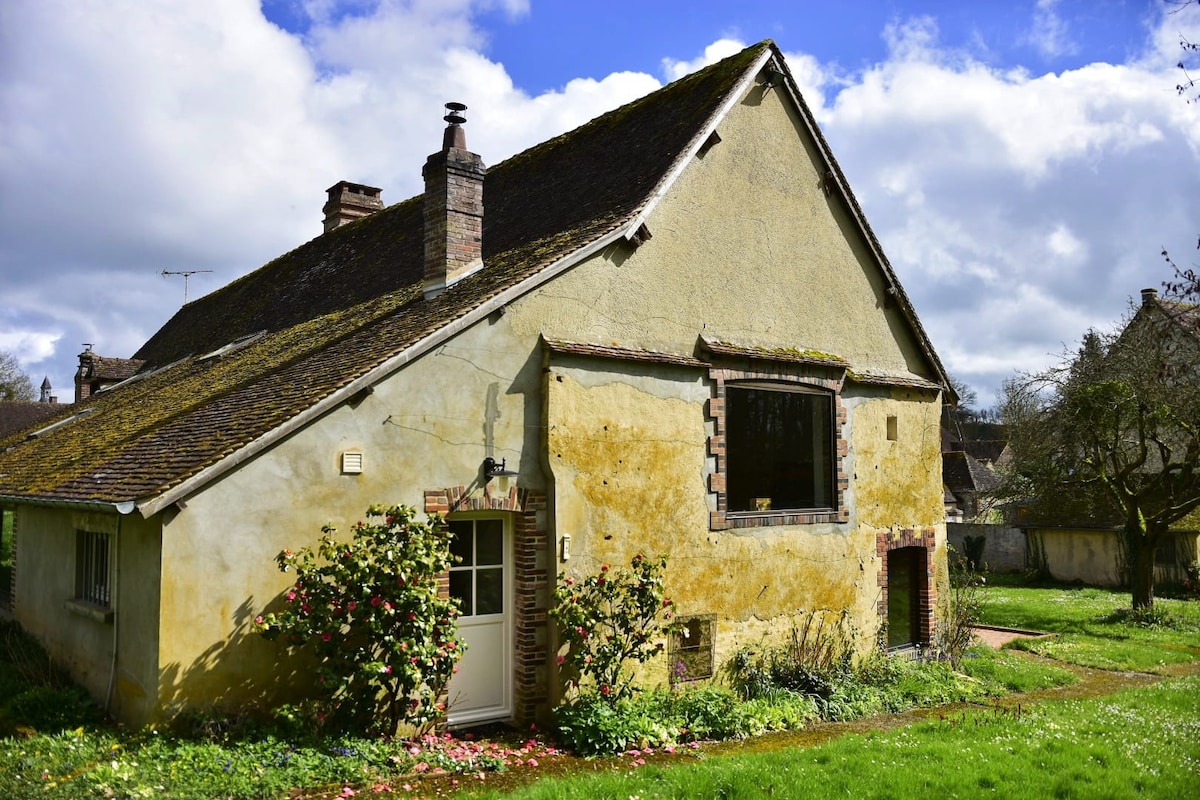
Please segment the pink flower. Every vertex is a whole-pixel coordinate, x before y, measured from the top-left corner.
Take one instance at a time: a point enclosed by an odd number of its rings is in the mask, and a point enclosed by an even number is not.
[[[378,607],[382,603],[382,599],[379,595],[371,596],[370,603],[373,607]]]
[[[382,606],[385,611],[389,611],[393,608],[390,602],[385,601],[382,605]]]
[[[609,696],[611,693],[611,687],[606,684],[600,687],[600,691],[603,696]]]
[[[321,636],[322,642],[330,642],[332,637],[330,632],[324,632]]]
[[[566,660],[566,659],[565,655],[558,655],[556,660],[558,665],[563,665]]]
[[[296,591],[289,591],[287,594],[287,600],[290,602],[295,601],[297,597]]]
[[[347,611],[353,612],[357,607],[357,602],[352,600],[347,602]]]
[[[257,615],[259,616],[256,616],[254,621],[256,625],[261,625],[264,623],[264,619],[262,615]]]
[[[536,758],[531,758],[526,762],[529,767],[534,767],[538,766],[538,762]]]
[[[350,786],[345,786],[339,796],[342,797],[352,797],[356,795],[356,793]]]

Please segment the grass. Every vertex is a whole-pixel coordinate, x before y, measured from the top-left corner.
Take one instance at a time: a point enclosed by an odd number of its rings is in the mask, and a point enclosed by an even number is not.
[[[1129,605],[1129,594],[1094,588],[1033,588],[990,586],[987,591],[982,623],[1058,633],[1053,639],[1020,640],[1012,646],[1043,656],[1079,666],[1116,671],[1136,671],[1164,674],[1170,666],[1200,660],[1200,602],[1160,598],[1155,600],[1155,611],[1168,618],[1169,624],[1150,626],[1136,624],[1125,618]]]
[[[879,733],[852,735],[814,747],[790,747],[816,734],[806,729],[692,751],[680,744],[673,765],[641,751],[602,761],[572,762],[541,740],[504,743],[446,738],[407,743],[345,737],[318,737],[284,726],[254,725],[131,732],[99,722],[77,689],[66,684],[34,645],[0,624],[0,797],[78,798],[82,797],[259,798],[360,796],[410,798],[407,783],[424,796],[454,793],[458,780],[475,792],[486,790],[496,772],[545,775],[547,763],[578,774],[574,777],[541,777],[514,797],[820,797],[835,794],[869,797],[1002,794],[1017,797],[1183,797],[1200,782],[1200,677],[1179,678],[1108,697],[1040,704],[1019,714],[996,707],[983,711],[1001,691],[1035,691],[1073,682],[1077,676],[1063,665],[1011,650],[971,649],[959,675],[938,663],[921,666],[880,661],[873,677],[829,695],[825,717],[846,719],[949,701],[977,709],[966,713],[937,710],[945,719]],[[1168,665],[1200,658],[1200,604],[1159,600],[1172,622],[1154,627],[1134,624],[1118,612],[1129,596],[1097,589],[989,587],[985,618],[994,624],[1059,632],[1057,640],[1030,640],[1027,649],[1085,666],[1166,671]],[[440,781],[414,779],[442,773]]]
[[[816,747],[744,752],[681,765],[636,765],[637,759],[627,759],[623,767],[599,775],[546,779],[509,794],[487,793],[472,796],[529,799],[572,797],[605,798],[820,798],[838,796],[877,798],[997,796],[1011,798],[1174,798],[1192,796],[1200,782],[1200,678],[1191,676],[1095,699],[1047,703],[1025,712],[975,711],[882,733],[848,736]]]

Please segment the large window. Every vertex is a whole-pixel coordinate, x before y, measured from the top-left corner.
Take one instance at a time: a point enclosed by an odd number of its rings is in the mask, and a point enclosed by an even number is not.
[[[75,592],[76,600],[106,608],[111,605],[111,574],[110,553],[111,535],[85,531],[76,531],[76,579]]]
[[[727,501],[729,512],[767,512],[785,510],[833,509],[835,505],[835,455],[833,433],[833,397],[831,393],[792,387],[767,387],[760,385],[726,385]]]

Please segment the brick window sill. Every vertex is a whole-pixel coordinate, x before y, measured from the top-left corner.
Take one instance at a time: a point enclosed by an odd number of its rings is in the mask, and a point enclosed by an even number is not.
[[[793,525],[803,525],[827,523],[841,523],[849,521],[848,510],[782,510],[769,512],[726,512],[720,515],[715,515],[712,528],[716,530]]]

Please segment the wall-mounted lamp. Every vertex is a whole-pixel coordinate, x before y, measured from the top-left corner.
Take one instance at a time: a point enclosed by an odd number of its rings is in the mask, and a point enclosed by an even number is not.
[[[516,471],[507,470],[506,465],[506,458],[497,463],[495,459],[489,456],[484,459],[483,464],[483,468],[485,479],[489,479],[493,477],[513,477],[520,474]]]
[[[492,478],[498,478],[496,488],[502,495],[510,491],[510,479],[518,475],[517,471],[508,470],[506,467],[506,460],[502,460],[498,462],[493,458],[489,456],[484,459],[483,465],[484,483],[490,482]]]

